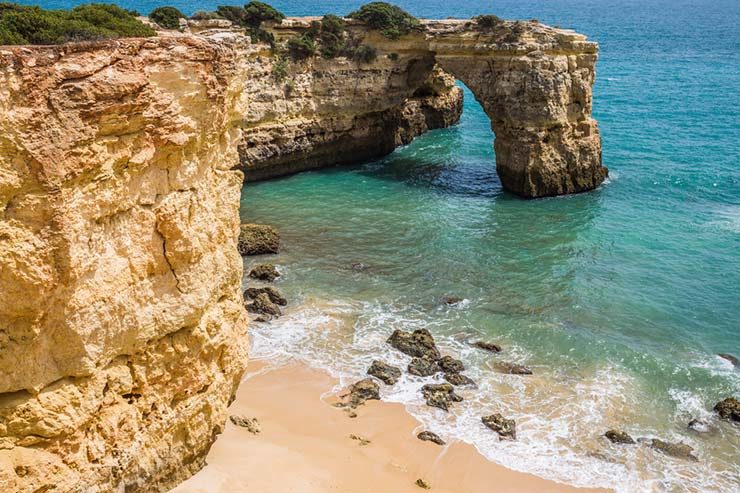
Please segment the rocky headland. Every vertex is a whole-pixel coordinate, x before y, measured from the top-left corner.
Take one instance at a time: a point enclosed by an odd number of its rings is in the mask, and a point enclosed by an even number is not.
[[[243,267],[237,251],[239,194],[243,179],[269,178],[314,167],[360,160],[386,153],[428,129],[452,125],[460,115],[462,96],[453,79],[463,80],[489,114],[496,137],[497,168],[504,187],[527,198],[590,190],[605,178],[597,126],[590,114],[597,46],[581,35],[531,22],[503,22],[483,31],[471,21],[422,21],[422,28],[392,42],[358,21],[348,22],[348,31],[377,54],[372,60],[310,58],[292,63],[275,56],[268,44],[254,41],[225,23],[194,23],[184,32],[161,32],[158,36],[50,46],[7,46],[0,48],[0,292],[0,491],[163,491],[199,470],[224,421],[247,361],[246,312],[240,286]],[[278,41],[309,28],[311,19],[288,19],[278,25],[264,26]],[[455,402],[450,383],[427,391],[432,402]],[[268,291],[253,294],[255,300],[277,304]]]

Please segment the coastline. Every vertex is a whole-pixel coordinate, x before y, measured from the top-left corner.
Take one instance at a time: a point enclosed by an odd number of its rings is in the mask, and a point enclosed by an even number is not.
[[[325,372],[297,363],[269,370],[263,361],[251,360],[249,373],[245,377],[229,410],[229,415],[256,417],[261,425],[261,433],[253,434],[229,421],[208,455],[206,467],[174,489],[172,493],[281,492],[318,492],[335,491],[352,493],[424,491],[414,483],[421,478],[436,492],[519,492],[585,493],[611,491],[603,489],[578,488],[508,469],[487,460],[472,446],[459,441],[442,446],[417,439],[415,435],[424,429],[400,404],[372,400],[356,409],[357,417],[353,418],[332,405],[338,398],[331,393],[337,382]],[[364,445],[349,435],[355,435],[371,441]]]

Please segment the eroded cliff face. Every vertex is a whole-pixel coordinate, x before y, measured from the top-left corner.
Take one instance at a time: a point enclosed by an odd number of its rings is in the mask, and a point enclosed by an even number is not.
[[[378,58],[371,63],[314,58],[289,65],[285,78],[274,77],[276,58],[269,49],[227,29],[203,34],[169,34],[153,38],[56,47],[0,48],[0,422],[0,491],[37,492],[163,491],[199,469],[226,416],[226,408],[246,365],[246,319],[239,289],[243,266],[236,250],[241,168],[251,180],[381,155],[426,130],[456,123],[462,108],[462,95],[453,78],[464,80],[492,119],[499,173],[506,188],[528,197],[583,191],[597,186],[604,178],[597,125],[590,117],[596,47],[582,36],[534,24],[505,23],[485,33],[462,21],[427,21],[425,30],[392,42],[356,23],[349,23],[352,34],[377,50]],[[308,20],[287,20],[276,35],[289,36],[308,26]]]
[[[44,48],[2,48],[0,52],[0,315],[0,492],[56,492],[162,491],[201,468],[205,454],[225,421],[227,406],[246,365],[246,319],[239,290],[243,264],[236,250],[241,174],[233,169],[239,132],[232,127],[234,103],[238,45],[182,37],[176,39],[124,40],[93,45]]]
[[[273,68],[278,59],[265,52],[253,61],[255,74],[259,74],[244,91],[240,112],[244,117],[239,125],[244,133],[239,147],[240,165],[247,180],[258,180],[292,173],[304,170],[362,161],[387,154],[397,147],[408,143],[416,136],[430,129],[445,127],[457,122],[462,112],[463,95],[454,78],[438,69],[422,35],[410,36],[399,42],[393,42],[361,26],[350,25],[350,36],[377,50],[377,58],[370,63],[354,61],[343,57],[327,60],[319,56],[302,61],[289,63],[285,79],[277,81],[273,75]],[[307,29],[312,18],[293,18],[271,28],[279,43]]]

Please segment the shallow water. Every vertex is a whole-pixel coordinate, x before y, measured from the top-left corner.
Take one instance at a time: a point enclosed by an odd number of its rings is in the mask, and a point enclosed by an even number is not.
[[[592,0],[467,2],[406,0],[396,2],[417,15],[427,17],[467,16],[484,12],[575,28],[601,44],[593,111],[602,129],[604,162],[610,169],[610,180],[597,191],[576,196],[525,202],[502,191],[495,169],[488,119],[468,91],[461,124],[449,129],[431,132],[382,160],[358,166],[319,171],[247,186],[242,197],[242,219],[275,225],[283,234],[284,252],[273,258],[284,274],[278,286],[291,301],[286,316],[273,324],[252,327],[253,354],[281,360],[295,357],[329,369],[347,383],[362,376],[373,357],[404,366],[409,360],[383,343],[393,329],[430,328],[446,353],[463,358],[480,389],[462,392],[466,400],[448,415],[421,405],[420,380],[407,376],[394,388],[383,387],[386,399],[407,403],[409,410],[442,435],[474,443],[486,456],[505,465],[576,484],[610,486],[622,491],[740,491],[740,429],[717,421],[710,411],[717,400],[740,392],[740,373],[714,353],[740,353],[740,11],[737,0]],[[669,459],[644,447],[609,447],[600,436],[609,427],[621,427],[636,436],[660,437],[692,444],[701,460],[695,464]],[[286,1],[270,2],[289,15],[346,13],[363,2],[336,0],[330,2]],[[518,421],[518,441],[500,443],[479,423],[479,415],[498,411]],[[532,377],[503,376],[491,370],[495,359],[524,363],[535,369]],[[465,345],[471,337],[501,342],[506,351],[495,358]],[[685,429],[691,417],[702,417],[717,429],[700,435]],[[168,1],[188,12],[226,2]],[[467,300],[460,307],[440,307],[439,297],[458,294]],[[144,12],[161,3],[147,0],[120,3]],[[54,0],[40,3],[53,8],[77,2]],[[365,272],[351,271],[353,261],[369,265]]]

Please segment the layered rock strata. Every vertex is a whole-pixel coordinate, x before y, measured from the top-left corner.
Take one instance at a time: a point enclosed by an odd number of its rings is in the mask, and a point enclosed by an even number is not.
[[[92,45],[0,49],[0,373],[0,492],[54,492],[163,491],[200,469],[211,443],[224,424],[228,407],[246,363],[246,317],[239,289],[243,265],[236,249],[241,173],[234,170],[238,133],[232,126],[238,68],[239,43],[226,45],[192,37],[113,41]]]

